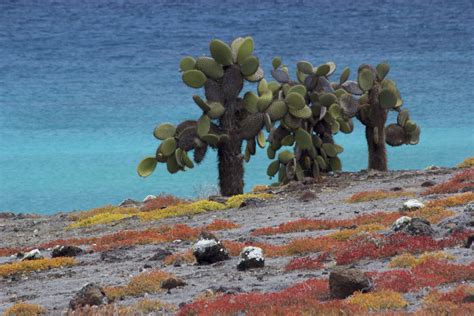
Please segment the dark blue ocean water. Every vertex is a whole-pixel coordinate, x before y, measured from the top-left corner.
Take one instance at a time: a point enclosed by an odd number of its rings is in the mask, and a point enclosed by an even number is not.
[[[162,167],[147,179],[138,178],[135,169],[141,158],[154,153],[157,143],[151,134],[155,124],[166,121],[177,123],[185,118],[197,118],[199,111],[190,98],[194,91],[182,84],[178,68],[180,56],[208,54],[208,41],[215,37],[228,41],[237,36],[254,36],[256,52],[268,73],[273,56],[282,56],[285,63],[293,67],[297,60],[306,59],[316,64],[332,60],[342,69],[349,65],[354,72],[360,63],[387,61],[392,65],[391,77],[397,81],[406,105],[422,128],[420,145],[389,148],[390,167],[394,169],[424,168],[428,165],[452,166],[468,156],[474,156],[473,122],[474,98],[473,37],[474,13],[472,0],[458,1],[344,1],[192,1],[180,3],[172,1],[16,1],[0,0],[0,210],[45,213],[89,208],[130,198],[140,199],[147,195],[168,192],[189,198],[216,186],[215,154],[210,152],[201,167],[171,176]],[[366,146],[362,127],[357,124],[354,134],[337,136],[337,140],[346,148],[342,156],[345,170],[358,170],[367,167]],[[246,189],[258,183],[270,183],[264,172],[268,161],[262,149],[246,167]]]

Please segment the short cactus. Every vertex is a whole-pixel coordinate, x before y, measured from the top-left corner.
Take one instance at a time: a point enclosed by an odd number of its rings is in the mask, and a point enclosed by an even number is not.
[[[261,131],[266,123],[268,129],[271,123],[270,114],[265,112],[272,101],[272,93],[268,88],[263,78],[264,73],[259,64],[258,58],[253,55],[254,43],[251,37],[235,39],[230,46],[220,40],[215,39],[210,42],[210,49],[211,57],[184,57],[180,63],[183,83],[194,89],[204,88],[205,98],[197,95],[193,96],[193,100],[203,112],[198,120],[187,120],[175,126],[169,123],[160,124],[154,131],[154,136],[162,141],[158,148],[154,157],[145,158],[138,166],[137,171],[140,176],[149,176],[156,167],[157,163],[166,163],[168,172],[174,173],[188,169],[195,165],[188,155],[190,151],[194,152],[193,159],[195,163],[200,163],[204,158],[209,147],[217,150],[219,165],[219,182],[222,195],[228,196],[243,193],[244,182],[243,177],[244,172],[243,161],[247,161],[256,153],[256,144],[263,148],[265,144],[265,138]],[[244,80],[251,82],[260,82],[259,86],[258,95],[248,91],[243,98],[239,96],[243,87]],[[245,153],[242,155],[242,143],[246,141]],[[273,110],[278,113],[278,108]]]
[[[369,159],[368,168],[384,171],[387,170],[387,159],[385,143],[391,146],[399,146],[403,144],[409,144],[414,145],[419,142],[420,132],[420,127],[410,119],[408,110],[401,108],[403,102],[399,91],[394,81],[386,78],[390,69],[389,65],[385,63],[381,63],[375,67],[365,64],[360,66],[358,70],[357,84],[353,81],[345,81],[349,78],[348,73],[339,85],[347,92],[355,97],[359,96],[356,116],[366,128],[366,136],[369,152]],[[394,111],[398,113],[397,123],[385,126],[389,111]]]
[[[269,158],[274,159],[278,150],[284,146],[293,146],[293,150],[285,150],[279,153],[276,160],[271,162],[266,173],[271,177],[278,175],[278,182],[284,183],[294,180],[301,180],[305,177],[318,177],[323,172],[342,170],[342,166],[338,154],[343,151],[343,147],[334,143],[333,135],[339,132],[350,133],[353,129],[352,117],[356,114],[357,101],[341,89],[335,90],[329,79],[336,69],[336,64],[332,62],[324,63],[315,68],[309,61],[301,61],[297,63],[297,81],[291,80],[286,66],[282,64],[280,58],[274,58],[273,63],[272,77],[277,81],[268,83],[264,88],[269,89],[272,94],[272,101],[265,110],[272,121],[279,121],[279,125],[271,130],[269,137],[270,145],[267,152]]]

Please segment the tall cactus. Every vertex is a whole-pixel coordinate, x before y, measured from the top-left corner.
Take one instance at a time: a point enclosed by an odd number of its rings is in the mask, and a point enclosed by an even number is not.
[[[385,144],[392,146],[399,146],[403,144],[409,144],[414,145],[419,142],[420,132],[419,126],[410,119],[408,110],[401,108],[403,102],[399,91],[394,81],[386,78],[390,69],[389,65],[385,63],[381,63],[375,67],[365,64],[361,65],[358,70],[357,83],[353,81],[348,81],[344,83],[348,92],[354,95],[360,96],[357,117],[366,128],[366,136],[369,154],[368,168],[383,171],[387,171],[387,157]],[[390,109],[398,113],[397,123],[385,126]]]
[[[297,81],[291,80],[286,66],[281,64],[280,58],[274,58],[272,74],[276,82],[267,83],[263,79],[259,84],[259,93],[272,93],[272,102],[265,108],[258,108],[269,114],[272,121],[280,121],[279,126],[271,130],[269,137],[268,158],[274,159],[278,150],[283,146],[294,146],[292,150],[285,150],[279,153],[277,159],[270,163],[267,170],[267,174],[272,177],[278,173],[278,181],[283,184],[295,179],[302,180],[305,176],[318,177],[321,172],[341,170],[342,166],[338,154],[343,151],[343,147],[334,143],[333,135],[340,131],[344,133],[351,133],[353,129],[352,117],[356,114],[357,106],[357,101],[343,89],[335,89],[329,79],[336,69],[336,65],[332,62],[322,64],[317,67],[306,61],[298,61],[296,73]]]
[[[265,141],[262,132],[265,120],[270,123],[268,115],[256,108],[249,106],[247,98],[239,97],[245,80],[252,82],[258,82],[263,79],[264,74],[257,57],[253,56],[254,44],[252,37],[243,38],[239,37],[233,41],[230,46],[221,40],[215,39],[210,42],[210,51],[211,57],[184,57],[180,63],[183,82],[190,87],[197,89],[204,88],[205,99],[198,95],[193,95],[193,100],[203,113],[198,120],[187,120],[175,126],[169,123],[162,124],[155,129],[154,136],[162,141],[158,148],[154,157],[148,157],[141,161],[137,169],[139,176],[149,176],[154,170],[158,162],[166,163],[168,172],[173,173],[194,167],[194,162],[188,157],[188,152],[193,151],[193,161],[199,163],[203,160],[209,147],[217,150],[218,160],[219,182],[221,194],[227,196],[243,193],[244,181],[244,171],[243,160],[250,160],[250,155],[255,154],[256,144],[263,146]],[[269,101],[263,96],[258,97],[252,94],[260,108]],[[242,154],[242,146],[244,139],[247,143],[245,155]]]

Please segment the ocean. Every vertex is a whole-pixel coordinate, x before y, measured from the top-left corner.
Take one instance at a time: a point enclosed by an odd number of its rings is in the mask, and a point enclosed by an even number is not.
[[[280,55],[293,73],[298,60],[307,60],[315,64],[334,60],[338,66],[335,79],[346,65],[355,73],[359,64],[386,61],[391,65],[390,78],[395,79],[413,119],[421,126],[421,140],[418,145],[389,148],[389,168],[394,169],[424,168],[429,165],[454,166],[468,156],[474,156],[474,92],[473,41],[474,9],[472,0],[452,1],[401,0],[397,1],[325,1],[107,1],[93,0],[61,1],[16,1],[0,0],[0,211],[47,213],[85,209],[122,201],[127,198],[142,199],[149,194],[169,193],[188,198],[211,194],[217,186],[216,154],[210,151],[200,167],[171,176],[161,165],[150,178],[142,179],[136,173],[136,166],[143,157],[154,154],[158,142],[151,133],[159,122],[177,123],[185,119],[197,118],[200,112],[190,97],[197,92],[182,83],[178,67],[181,56],[209,54],[208,43],[213,37],[228,41],[239,36],[253,36],[255,43],[255,50],[269,79],[272,58]],[[336,140],[346,148],[341,157],[344,170],[356,171],[367,167],[367,148],[362,126],[358,123],[353,134],[336,136]],[[271,183],[266,174],[267,160],[265,150],[260,150],[246,166],[246,190],[257,184]],[[247,85],[245,89],[256,89],[255,85]]]

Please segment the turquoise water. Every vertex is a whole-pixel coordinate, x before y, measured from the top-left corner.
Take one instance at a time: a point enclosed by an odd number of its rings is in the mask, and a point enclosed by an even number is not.
[[[157,143],[151,134],[155,124],[166,121],[176,123],[187,118],[195,118],[200,114],[190,97],[195,91],[183,85],[177,70],[181,56],[208,54],[208,43],[214,36],[228,41],[237,36],[252,35],[256,43],[256,51],[268,75],[273,55],[282,56],[285,63],[293,66],[298,59],[307,59],[316,64],[334,59],[341,70],[348,65],[354,72],[361,63],[387,61],[393,66],[390,76],[396,80],[412,116],[422,128],[420,145],[389,148],[389,164],[392,169],[424,168],[428,165],[452,166],[474,153],[473,120],[474,81],[473,54],[473,1],[336,1],[300,2],[198,1],[188,4],[175,4],[170,1],[2,1],[0,9],[0,210],[43,213],[89,208],[130,198],[142,199],[146,195],[164,192],[190,197],[212,191],[218,181],[214,153],[210,152],[199,168],[170,176],[162,166],[148,179],[136,176],[135,168],[141,158],[154,153]],[[337,136],[337,141],[345,147],[342,158],[344,170],[359,170],[367,166],[367,151],[362,126],[357,125],[354,134]],[[267,161],[264,149],[246,167],[246,188],[271,181],[265,176]]]

